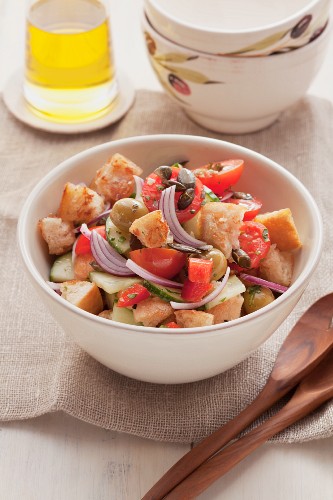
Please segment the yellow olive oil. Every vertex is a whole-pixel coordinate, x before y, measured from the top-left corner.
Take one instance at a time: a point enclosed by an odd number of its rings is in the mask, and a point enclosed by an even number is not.
[[[109,25],[105,7],[97,0],[40,0],[32,5],[27,17],[26,40],[26,55],[24,96],[34,112],[52,121],[63,122],[80,122],[93,119],[108,111],[117,94],[117,88],[112,57]]]

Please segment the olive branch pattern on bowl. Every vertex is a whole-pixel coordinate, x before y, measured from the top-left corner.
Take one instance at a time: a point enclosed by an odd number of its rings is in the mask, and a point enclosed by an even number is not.
[[[224,82],[214,80],[210,80],[207,76],[202,73],[187,67],[182,66],[186,63],[197,59],[201,56],[177,52],[160,53],[157,48],[157,44],[151,35],[146,31],[144,31],[145,38],[147,49],[149,53],[149,59],[154,70],[160,82],[164,88],[172,97],[186,105],[191,104],[182,97],[190,96],[192,92],[191,84],[223,84]]]
[[[311,42],[319,36],[323,32],[327,25],[328,21],[328,14],[326,11],[322,16],[313,21],[313,16],[309,14],[305,16],[294,26],[286,31],[275,33],[255,43],[245,47],[235,52],[222,53],[218,53],[215,55],[224,56],[266,56],[289,51],[294,50]]]

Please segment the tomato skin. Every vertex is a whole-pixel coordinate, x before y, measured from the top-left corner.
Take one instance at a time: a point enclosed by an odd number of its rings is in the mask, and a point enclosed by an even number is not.
[[[263,224],[251,221],[246,221],[241,227],[239,239],[240,247],[243,250],[247,253],[251,260],[251,268],[255,268],[259,267],[261,261],[267,254],[270,248],[271,244],[267,228]]]
[[[78,255],[82,255],[87,254],[91,252],[90,247],[90,241],[87,237],[82,234],[78,237],[75,249],[75,254]],[[106,239],[105,226],[95,226],[88,229],[93,230],[94,230],[98,232],[104,239]]]
[[[244,168],[244,161],[239,159],[232,159],[219,162],[214,162],[193,170],[194,175],[206,186],[212,190],[217,195],[223,195],[225,191],[237,182],[241,176]]]
[[[188,261],[188,276],[189,280],[193,282],[206,283],[210,283],[212,274],[213,266],[213,260],[194,258],[190,257]]]
[[[150,292],[141,284],[137,283],[118,293],[119,299],[117,303],[117,307],[130,307],[150,297]]]
[[[169,279],[179,273],[186,263],[186,258],[185,254],[177,250],[165,248],[143,248],[141,249],[130,251],[130,258],[137,264],[146,270],[161,277]]]
[[[142,198],[148,210],[153,211],[159,209],[159,202],[162,192],[165,188],[160,177],[157,173],[153,172],[146,178],[142,188]],[[185,222],[195,216],[195,215],[199,210],[204,199],[203,186],[200,180],[196,178],[196,183],[193,202],[188,207],[180,211],[177,206],[178,201],[182,193],[177,191],[175,194],[175,205],[177,217],[180,223]],[[180,169],[174,166],[172,167],[172,174],[170,180],[177,180]]]
[[[186,278],[182,289],[181,296],[186,302],[197,302],[201,300],[207,293],[211,291],[212,287],[212,283],[205,283],[193,282]]]
[[[246,208],[246,213],[245,211],[243,220],[246,221],[252,220],[259,212],[262,206],[262,203],[258,198],[252,197],[252,199],[248,199],[230,198],[226,201],[229,203],[233,203],[241,206],[245,208]]]

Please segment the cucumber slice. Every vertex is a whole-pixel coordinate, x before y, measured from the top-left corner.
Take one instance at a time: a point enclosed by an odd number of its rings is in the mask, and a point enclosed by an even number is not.
[[[205,305],[205,309],[208,310],[221,303],[241,293],[245,292],[246,288],[239,278],[233,274],[228,280],[225,287],[217,297]]]
[[[208,202],[220,202],[220,200],[216,194],[215,196],[215,194],[211,189],[206,186],[204,186],[205,197],[205,201]]]
[[[149,292],[158,297],[169,302],[171,301],[178,302],[184,302],[178,289],[167,287],[166,287],[144,280],[142,284],[146,287]]]
[[[142,282],[142,279],[138,278],[134,278],[120,277],[116,276],[106,273],[98,271],[92,271],[89,275],[89,279],[106,292],[110,294],[116,293],[127,288],[133,284]]]
[[[112,294],[104,292],[105,302],[107,306],[107,309],[111,309],[112,311],[116,297],[116,294]]]
[[[109,216],[106,221],[105,230],[106,228],[106,238],[108,242],[115,250],[121,254],[124,254],[130,251],[130,233],[120,230],[112,221]]]
[[[116,304],[114,304],[112,315],[112,320],[118,322],[133,325],[138,325],[140,324],[136,322],[134,318],[134,315],[132,310],[124,307],[119,307],[118,308]]]
[[[74,279],[74,274],[72,262],[72,252],[69,252],[56,258],[51,268],[50,273],[50,281],[58,283]]]

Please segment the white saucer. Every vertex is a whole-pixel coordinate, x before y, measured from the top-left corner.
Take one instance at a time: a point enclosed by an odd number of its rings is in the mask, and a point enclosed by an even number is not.
[[[129,109],[133,103],[135,94],[134,88],[126,75],[120,71],[117,76],[119,88],[119,94],[114,104],[108,113],[94,120],[81,123],[58,123],[45,120],[33,113],[29,108],[25,101],[23,94],[23,73],[21,69],[13,73],[7,82],[4,89],[3,96],[4,101],[10,112],[20,121],[34,128],[54,133],[58,133],[71,134],[88,132],[100,129],[120,120]]]

